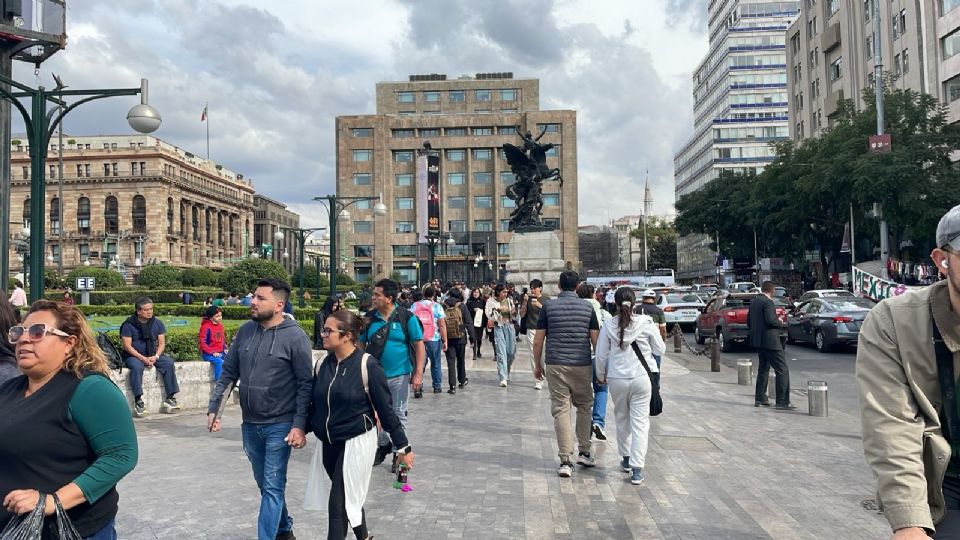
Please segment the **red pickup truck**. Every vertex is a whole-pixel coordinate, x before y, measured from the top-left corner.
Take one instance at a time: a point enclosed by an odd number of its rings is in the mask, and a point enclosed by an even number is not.
[[[718,340],[722,351],[727,352],[732,351],[735,343],[743,343],[749,340],[749,332],[747,321],[750,302],[759,294],[751,293],[731,293],[713,297],[703,309],[702,313],[698,316],[695,327],[695,338],[698,344],[704,344],[707,338],[713,337]],[[776,309],[777,317],[781,322],[781,345],[785,347],[787,338],[787,310],[789,306],[779,298],[774,298]]]

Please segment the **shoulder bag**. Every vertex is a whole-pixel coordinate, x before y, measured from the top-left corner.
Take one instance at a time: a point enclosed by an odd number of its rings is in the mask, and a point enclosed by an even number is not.
[[[660,373],[651,371],[648,364],[638,346],[636,342],[632,342],[631,346],[649,376],[651,383],[651,398],[649,416],[657,416],[661,414],[663,410],[663,403],[660,391]]]

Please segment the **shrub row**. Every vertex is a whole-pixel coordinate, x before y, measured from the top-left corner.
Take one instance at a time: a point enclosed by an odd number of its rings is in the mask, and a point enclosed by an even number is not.
[[[219,294],[227,294],[223,291],[218,289],[181,289],[153,290],[141,288],[129,288],[125,290],[98,290],[90,291],[90,304],[95,305],[114,305],[133,304],[137,298],[147,295],[156,303],[163,304],[181,302],[180,294],[185,290],[189,290],[195,301],[199,304],[207,297],[215,297]],[[46,292],[45,297],[52,300],[59,300],[62,296],[63,292]],[[79,303],[80,293],[74,293],[74,299]]]
[[[202,317],[207,308],[199,304],[184,305],[180,304],[170,304],[154,303],[154,316]],[[135,310],[132,304],[124,305],[79,305],[75,306],[85,315],[110,316],[129,316],[134,314]],[[221,308],[224,320],[245,320],[249,318],[249,306],[223,306]],[[312,307],[299,308],[294,307],[294,317],[298,320],[308,320],[312,323],[314,316],[320,309]]]

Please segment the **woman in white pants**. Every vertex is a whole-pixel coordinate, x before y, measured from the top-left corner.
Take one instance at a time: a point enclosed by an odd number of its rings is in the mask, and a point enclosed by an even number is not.
[[[606,323],[600,333],[596,349],[596,370],[598,383],[607,384],[614,403],[614,413],[617,429],[618,448],[623,470],[631,473],[630,482],[636,486],[643,482],[642,468],[645,464],[650,424],[649,411],[652,389],[650,378],[630,344],[636,342],[652,372],[659,371],[652,355],[662,355],[666,349],[657,326],[649,316],[632,313],[636,296],[630,287],[620,287],[614,295],[618,315]]]

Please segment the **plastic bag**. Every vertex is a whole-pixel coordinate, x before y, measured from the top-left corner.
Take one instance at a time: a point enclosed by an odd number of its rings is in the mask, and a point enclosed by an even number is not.
[[[53,497],[56,508],[56,522],[59,533],[59,540],[83,540],[83,539],[73,524],[63,507],[58,496],[54,495]]]
[[[41,493],[39,497],[37,506],[33,511],[11,518],[0,534],[0,540],[41,540],[43,530],[44,512],[44,505],[38,502],[45,500],[45,495]]]

